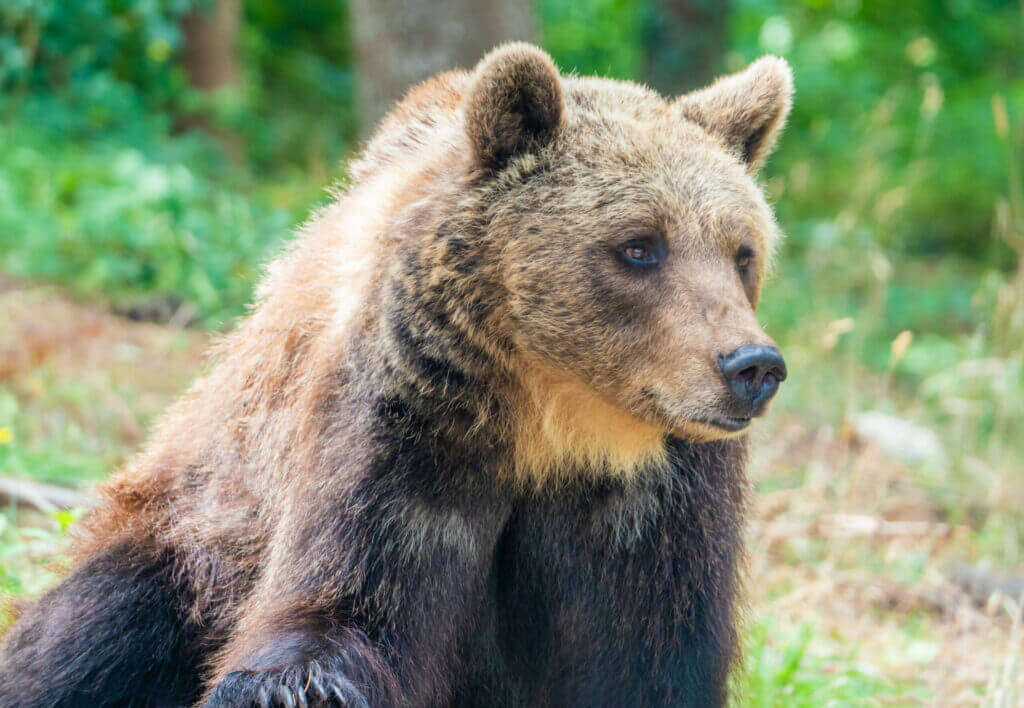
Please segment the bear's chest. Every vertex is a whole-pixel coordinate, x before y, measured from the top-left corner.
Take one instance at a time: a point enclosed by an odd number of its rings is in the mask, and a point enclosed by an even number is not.
[[[631,497],[597,494],[571,499],[534,499],[517,507],[498,542],[484,600],[464,659],[474,675],[460,705],[631,705],[663,703],[665,675],[673,673],[680,650],[688,650],[687,636],[694,628],[695,601],[690,591],[693,566],[686,544],[675,544],[665,533],[675,526],[670,517],[680,512],[655,494]]]

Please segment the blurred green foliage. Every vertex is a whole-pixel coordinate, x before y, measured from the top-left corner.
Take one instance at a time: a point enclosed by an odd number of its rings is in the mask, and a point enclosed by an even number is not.
[[[67,140],[106,140],[147,150],[175,138],[189,115],[205,114],[243,138],[247,168],[277,171],[297,166],[308,169],[310,160],[332,164],[341,158],[354,130],[349,18],[345,1],[315,0],[298,4],[280,0],[246,0],[240,50],[244,76],[242,86],[206,96],[190,88],[185,73],[177,61],[183,40],[179,19],[189,10],[209,4],[201,0],[12,0],[0,4],[0,108],[5,121],[23,122]]]
[[[335,175],[355,130],[346,4],[325,0],[298,5],[282,0],[247,1],[240,48],[244,77],[243,85],[206,95],[190,88],[176,57],[183,41],[178,21],[196,0],[129,2],[110,0],[17,0],[0,4],[0,268],[12,274],[67,282],[82,292],[131,303],[151,297],[184,299],[213,327],[242,312],[262,264],[288,231],[324,195],[323,188]],[[238,138],[243,159],[232,161],[215,138],[185,129],[196,116]]]
[[[174,158],[162,161],[159,150],[146,151],[108,141],[87,144],[65,141],[51,134],[16,124],[0,127],[0,263],[7,272],[72,283],[86,292],[104,292],[115,300],[152,293],[181,297],[213,321],[232,316],[251,297],[251,289],[269,245],[277,242],[294,221],[291,212],[271,206],[264,195],[222,189],[181,158],[199,147],[186,139],[175,140]]]
[[[10,272],[70,281],[85,291],[132,298],[153,292],[180,296],[214,319],[240,311],[268,249],[318,200],[356,136],[349,19],[345,1],[246,0],[240,50],[244,79],[240,87],[205,95],[191,89],[177,60],[182,44],[180,16],[203,0],[11,0],[0,5],[0,129],[2,133],[0,240],[3,267]],[[961,254],[970,269],[1012,267],[1013,254],[992,227],[998,198],[1006,191],[1009,162],[1021,155],[1020,115],[1024,115],[1024,23],[1017,0],[912,0],[908,2],[736,0],[731,7],[729,47],[721,68],[733,70],[765,51],[785,55],[795,66],[798,95],[786,140],[765,175],[795,256],[840,242],[891,254]],[[538,0],[541,40],[566,70],[638,78],[643,64],[642,28],[649,9],[644,0]],[[196,115],[238,138],[242,160],[228,160],[216,140],[183,130]],[[1001,101],[1011,129],[1001,136],[994,121],[993,100]],[[146,186],[133,202],[131,191],[144,172]],[[958,313],[973,293],[958,294]]]
[[[948,470],[932,470],[924,482],[949,500],[992,484],[992,477],[1012,468],[1022,451],[1020,422],[1024,416],[1024,268],[1021,264],[1024,205],[1019,176],[1024,157],[1024,8],[1017,1],[985,0],[874,2],[855,0],[738,0],[732,9],[732,51],[724,61],[733,70],[766,51],[784,55],[795,66],[796,98],[789,126],[763,177],[789,238],[760,311],[770,331],[780,333],[795,375],[779,401],[812,418],[842,421],[861,409],[899,410],[955,436],[956,453]],[[913,337],[905,353],[894,354],[893,343],[902,331]],[[885,376],[881,388],[865,383],[864,368]]]
[[[732,15],[735,54],[727,58],[732,69],[767,51],[784,55],[795,67],[797,98],[783,149],[774,161],[774,174],[788,177],[780,214],[786,223],[845,216],[839,236],[867,228],[882,245],[914,254],[959,252],[971,260],[1008,264],[1011,251],[993,234],[992,223],[997,196],[1005,191],[1009,159],[1020,159],[1019,122],[1024,112],[1024,17],[1017,0],[917,0],[902,2],[739,0]],[[997,133],[992,106],[993,97],[1001,95],[1018,122],[1018,142],[1013,146]],[[814,226],[793,233],[799,246],[816,237]]]
[[[621,79],[636,79],[642,71],[642,56],[641,35],[645,9],[645,3],[628,0],[542,0],[536,4],[540,19],[543,44],[564,72],[573,71],[582,75],[596,74]]]

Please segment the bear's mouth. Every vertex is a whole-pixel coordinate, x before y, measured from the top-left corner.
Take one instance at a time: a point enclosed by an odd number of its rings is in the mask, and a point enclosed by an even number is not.
[[[736,432],[742,430],[750,425],[751,421],[751,417],[736,417],[722,416],[708,419],[706,423],[710,425],[724,430],[730,432]]]

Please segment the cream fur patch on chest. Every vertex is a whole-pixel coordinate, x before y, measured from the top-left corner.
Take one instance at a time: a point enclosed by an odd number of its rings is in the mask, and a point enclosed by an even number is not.
[[[662,463],[666,460],[665,432],[608,402],[578,378],[558,372],[543,364],[531,362],[521,380],[523,385],[516,407],[512,431],[515,447],[514,475],[519,482],[539,484],[563,480],[582,474],[589,476],[609,475],[622,478],[633,478],[649,466]]]

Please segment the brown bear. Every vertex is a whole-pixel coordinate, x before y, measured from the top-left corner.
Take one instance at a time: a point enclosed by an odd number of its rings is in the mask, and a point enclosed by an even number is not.
[[[0,706],[605,706],[721,706],[738,653],[736,609],[746,492],[744,429],[764,410],[787,372],[781,356],[753,314],[779,232],[754,178],[791,106],[792,78],[786,63],[770,56],[706,89],[669,101],[634,83],[560,75],[547,54],[526,44],[510,44],[494,50],[470,73],[444,73],[413,90],[391,113],[351,170],[351,183],[303,229],[288,252],[270,266],[252,313],[216,347],[210,372],[171,410],[140,457],[103,487],[103,501],[81,525],[72,573],[21,617],[0,648]]]

